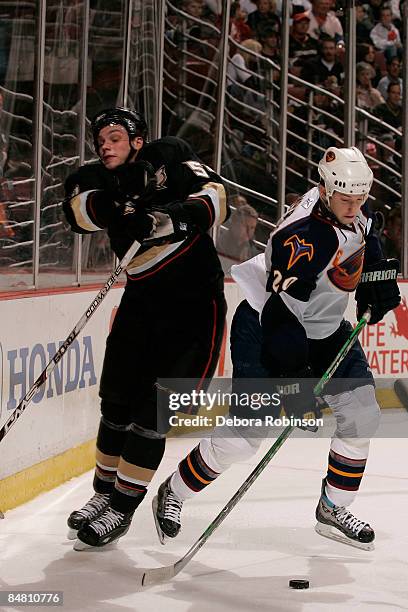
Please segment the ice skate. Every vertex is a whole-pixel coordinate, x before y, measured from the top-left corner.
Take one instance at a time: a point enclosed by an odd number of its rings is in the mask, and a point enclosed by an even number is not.
[[[108,506],[97,518],[85,525],[78,532],[76,541],[73,549],[79,551],[91,548],[99,548],[116,541],[122,536],[126,534],[129,529],[134,512],[124,513],[117,511]]]
[[[333,505],[323,492],[316,509],[316,516],[317,522],[315,526],[315,530],[318,534],[333,540],[365,550],[373,550],[375,534],[369,524],[356,518],[347,508]]]
[[[73,511],[68,518],[67,522],[69,529],[67,536],[70,540],[76,539],[78,530],[85,526],[85,525],[99,516],[109,505],[109,494],[95,493],[93,497],[79,510]]]
[[[173,538],[177,536],[181,528],[181,513],[183,502],[174,494],[169,485],[171,476],[160,485],[157,493],[152,502],[153,514],[160,543],[164,545],[167,538]]]

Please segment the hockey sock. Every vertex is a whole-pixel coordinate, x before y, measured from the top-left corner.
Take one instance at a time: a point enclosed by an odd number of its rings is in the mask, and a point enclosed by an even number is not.
[[[339,454],[331,449],[329,453],[328,468],[326,480],[325,494],[330,501],[337,506],[347,506],[351,504],[355,497],[360,485],[364,472],[367,459],[352,459]]]
[[[126,438],[128,425],[111,422],[106,417],[102,416],[97,437],[96,464],[94,480],[94,488],[97,493],[111,493],[114,485],[119,458]]]
[[[198,492],[202,490],[217,478],[219,474],[210,468],[203,459],[200,450],[200,445],[198,445],[181,461],[176,472],[173,475],[170,482],[170,486],[175,495],[182,501],[193,497]]]
[[[165,439],[146,437],[142,434],[134,430],[128,431],[126,440],[119,463],[114,488],[111,497],[111,505],[113,509],[126,513],[133,512],[139,505],[145,496],[147,488],[155,473],[160,463],[164,453],[165,447]]]

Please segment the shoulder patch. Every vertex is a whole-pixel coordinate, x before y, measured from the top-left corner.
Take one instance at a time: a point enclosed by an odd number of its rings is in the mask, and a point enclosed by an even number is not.
[[[314,255],[314,248],[313,244],[306,242],[303,238],[301,239],[295,234],[286,239],[283,245],[291,248],[291,252],[289,260],[287,267],[288,271],[292,266],[294,266],[299,259],[304,256],[308,258],[309,262],[311,261]]]
[[[338,250],[333,262],[333,267],[326,272],[330,280],[337,288],[347,292],[353,292],[356,288],[359,282],[363,267],[365,246],[364,245],[345,260],[341,262],[340,261],[343,254],[342,250]]]

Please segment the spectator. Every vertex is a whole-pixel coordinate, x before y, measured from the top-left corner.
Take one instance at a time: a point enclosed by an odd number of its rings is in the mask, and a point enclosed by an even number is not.
[[[256,3],[251,0],[240,0],[240,4],[242,9],[249,15],[258,9],[257,8]]]
[[[262,85],[258,76],[259,69],[257,57],[239,48],[228,64],[227,73],[227,90],[235,100],[242,102],[248,107],[264,110],[264,99],[261,93]],[[262,46],[259,41],[252,39],[247,39],[242,43],[242,47],[252,51],[258,55],[262,53]],[[254,113],[245,108],[240,105],[239,112],[241,118],[254,123]]]
[[[312,10],[308,12],[310,18],[309,29],[308,31],[309,35],[316,39],[319,39],[323,33],[335,39],[335,43],[344,42],[343,28],[339,20],[336,16],[334,12],[330,10],[331,6],[330,0],[312,0]]]
[[[295,109],[291,116],[289,123],[289,130],[296,135],[296,139],[290,134],[288,138],[288,146],[306,159],[311,159],[318,162],[321,158],[321,151],[331,146],[337,146],[339,141],[336,137],[342,138],[343,125],[333,118],[339,115],[339,109],[337,105],[328,95],[316,90],[313,94],[312,106],[303,105]],[[304,167],[301,172],[306,173],[308,168]]]
[[[309,0],[292,0],[292,3],[293,13],[300,12],[306,12],[311,10],[312,8],[312,2]]]
[[[228,231],[219,232],[219,237],[217,241],[217,250],[219,254],[235,261],[230,263],[242,262],[254,256],[259,254],[260,250],[256,246],[253,240],[258,220],[258,213],[251,205],[245,204],[234,210],[228,223]]]
[[[376,151],[374,156],[377,161],[372,168],[374,175],[377,180],[374,184],[374,189],[372,193],[378,203],[383,207],[385,203],[395,206],[397,202],[401,199],[401,164],[395,160],[394,153],[396,146],[396,142],[392,133],[385,133],[376,137],[381,141],[380,145],[376,146]]]
[[[227,73],[227,85],[232,86],[240,83],[244,84],[253,76],[251,72],[256,72],[258,68],[258,63],[256,57],[242,49],[238,48],[237,52],[233,56],[228,64]],[[262,46],[260,42],[254,39],[248,39],[242,43],[242,47],[260,55],[262,50]]]
[[[375,107],[384,102],[384,100],[378,90],[373,87],[371,81],[374,76],[374,70],[367,62],[359,62],[356,66],[356,71],[357,85],[356,89],[357,99],[357,104],[360,108],[372,111]]]
[[[253,36],[252,30],[247,23],[247,14],[241,7],[239,1],[232,2],[230,11],[231,27],[230,32],[232,39],[239,43],[241,43],[246,40]]]
[[[307,60],[317,57],[319,48],[317,40],[311,37],[308,33],[310,18],[307,12],[297,12],[292,15],[292,25],[290,30],[289,47],[289,59],[291,67],[298,67],[302,68]]]
[[[371,80],[373,85],[375,88],[383,75],[381,70],[376,61],[376,52],[374,47],[371,43],[369,44],[363,44],[365,43],[357,45],[356,56],[357,63],[362,62],[362,61],[368,63],[372,68],[376,76]]]
[[[381,7],[380,18],[380,22],[375,25],[371,32],[371,38],[374,44],[377,49],[383,51],[387,60],[396,56],[401,56],[402,48],[400,34],[398,30],[392,22],[392,12],[387,6]]]
[[[373,25],[380,21],[381,14],[381,10],[383,5],[383,0],[368,0],[367,11],[368,16]]]
[[[388,215],[386,221],[386,226],[381,236],[381,241],[384,254],[387,258],[395,258],[400,259],[401,255],[402,239],[402,223],[401,210],[400,206],[396,206]]]
[[[387,75],[381,78],[377,86],[378,90],[386,101],[388,94],[388,87],[390,83],[399,84],[402,92],[402,87],[403,83],[400,76],[401,68],[401,63],[397,56],[387,61]]]
[[[336,80],[337,85],[341,86],[344,78],[344,72],[343,65],[337,60],[336,51],[336,45],[334,39],[327,37],[322,37],[320,44],[319,54],[316,58],[309,60],[305,63],[301,73],[301,78],[309,83],[322,84],[329,89],[333,88],[333,76]]]
[[[248,205],[248,201],[247,201],[246,197],[240,194],[237,194],[230,199],[230,203],[233,208],[239,208],[245,205]]]
[[[259,30],[259,40],[262,45],[262,56],[266,57],[279,63],[280,61],[280,42],[279,35],[271,24],[265,23]],[[279,74],[274,76],[274,80],[279,80]]]
[[[196,18],[202,18],[203,13],[204,9],[204,0],[184,0],[182,4],[182,10]]]
[[[221,15],[222,11],[222,0],[205,0],[205,3],[207,7],[214,15],[219,16]]]
[[[393,127],[402,131],[403,109],[402,111],[401,96],[402,91],[400,84],[392,82],[388,84],[386,101],[375,108],[373,114],[383,122]]]
[[[280,19],[275,13],[275,4],[273,0],[255,0],[258,9],[248,16],[248,23],[252,30],[258,38],[260,28],[266,24],[274,28],[276,32],[280,32]]]
[[[370,33],[373,27],[373,23],[369,19],[364,5],[359,3],[356,7],[356,35],[357,43],[361,43],[368,44],[371,42]]]

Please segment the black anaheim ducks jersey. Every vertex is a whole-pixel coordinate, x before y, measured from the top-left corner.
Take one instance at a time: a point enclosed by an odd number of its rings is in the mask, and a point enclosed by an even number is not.
[[[162,290],[165,285],[171,292],[171,298],[179,291],[183,294],[209,286],[220,285],[223,275],[213,242],[207,232],[213,226],[223,223],[228,216],[225,189],[219,176],[210,167],[203,165],[185,141],[174,137],[166,137],[144,145],[136,159],[149,162],[154,169],[156,182],[156,190],[150,204],[152,208],[159,207],[165,210],[166,206],[176,201],[182,203],[183,210],[191,221],[192,230],[187,239],[174,243],[140,249],[127,268],[128,288],[138,291]],[[120,224],[116,213],[117,207],[112,190],[116,172],[108,170],[98,161],[81,167],[67,179],[65,186],[67,196],[64,207],[66,216],[73,230],[79,233],[90,233],[106,228],[114,251],[120,259],[125,253],[132,241],[123,230],[123,218]]]

